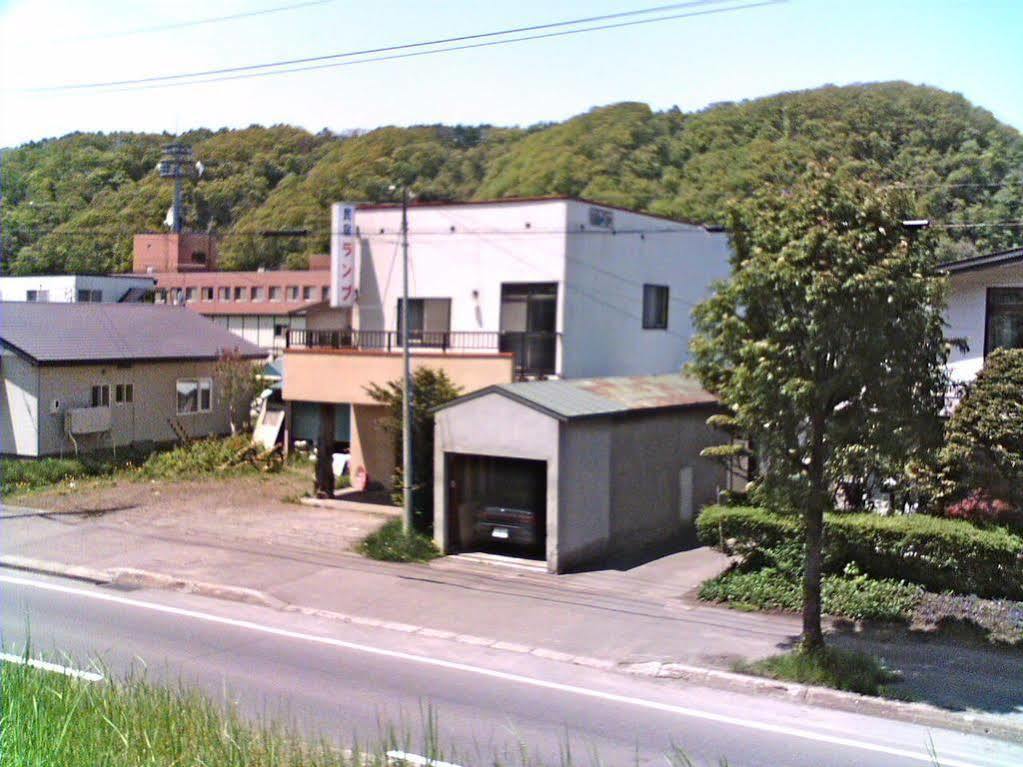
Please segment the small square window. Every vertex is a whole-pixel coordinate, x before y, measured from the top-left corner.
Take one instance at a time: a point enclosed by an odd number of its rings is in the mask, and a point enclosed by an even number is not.
[[[240,301],[244,300],[244,287],[233,287],[233,297],[234,301]]]
[[[669,286],[645,284],[643,288],[642,328],[647,329],[667,329],[668,325]]]
[[[288,286],[286,290],[287,296],[288,301],[294,301],[298,300],[299,296],[299,291],[298,287],[294,286]]]
[[[302,296],[303,300],[309,301],[313,299],[313,286],[304,286],[302,289]]]
[[[202,301],[213,301],[214,295],[214,289],[211,287],[203,287],[201,290]]]
[[[262,301],[264,297],[264,289],[261,287],[252,287],[250,291],[250,300],[255,301]]]
[[[115,388],[115,403],[122,404],[129,404],[133,402],[133,384],[117,384]]]
[[[197,296],[197,288],[193,287],[185,288],[185,298],[186,302],[191,302],[196,300]]]
[[[220,287],[218,290],[218,300],[223,301],[230,301],[231,297],[231,289],[228,287]]]
[[[321,301],[328,301],[330,296],[329,287],[325,286],[321,288]]]
[[[279,286],[273,286],[269,288],[269,301],[280,301],[282,297],[282,288]]]

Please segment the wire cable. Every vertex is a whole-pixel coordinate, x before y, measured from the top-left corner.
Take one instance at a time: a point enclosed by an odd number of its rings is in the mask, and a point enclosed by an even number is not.
[[[309,7],[330,4],[335,0],[309,0],[305,1],[292,4],[220,16],[177,22],[173,22],[145,27],[86,36],[70,38],[65,41],[81,41],[101,39],[108,39],[188,28],[273,14]]]
[[[123,90],[137,90],[149,87],[168,87],[175,84],[195,84],[284,74],[356,64],[383,61],[534,40],[637,25],[783,3],[788,0],[764,0],[751,4],[669,15],[635,21],[601,25],[537,35],[529,35],[468,45],[449,46],[448,44],[589,23],[707,5],[718,5],[731,0],[692,0],[686,2],[603,15],[520,27],[389,46],[242,66],[121,80],[23,88],[19,92],[43,93],[48,92],[140,86]],[[388,56],[372,56],[376,54],[442,45],[449,47]],[[335,61],[359,56],[371,56],[357,61]],[[293,66],[326,61],[331,63],[310,66]],[[189,81],[185,83],[171,82],[182,80]]]

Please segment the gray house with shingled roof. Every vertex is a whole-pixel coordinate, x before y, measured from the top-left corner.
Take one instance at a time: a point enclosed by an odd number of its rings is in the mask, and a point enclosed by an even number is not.
[[[186,308],[145,304],[0,302],[0,454],[11,456],[33,457],[72,454],[78,451],[134,445],[168,443],[178,439],[223,434],[230,430],[228,404],[219,394],[214,376],[215,363],[226,352],[257,361],[266,355],[262,350]]]

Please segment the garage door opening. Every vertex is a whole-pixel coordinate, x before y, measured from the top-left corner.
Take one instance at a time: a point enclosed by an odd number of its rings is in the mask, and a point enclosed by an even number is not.
[[[456,552],[481,551],[535,559],[546,559],[546,500],[547,468],[545,461],[493,457],[480,455],[447,454],[448,498],[448,539],[451,550]]]

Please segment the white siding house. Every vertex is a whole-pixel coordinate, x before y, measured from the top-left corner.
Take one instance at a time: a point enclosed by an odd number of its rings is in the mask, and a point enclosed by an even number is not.
[[[156,281],[152,277],[124,275],[39,275],[35,276],[0,276],[0,300],[16,302],[21,301],[67,303],[115,303],[125,301],[133,302],[143,300],[153,292]]]
[[[969,383],[983,367],[985,357],[992,349],[1000,347],[1023,348],[1023,248],[946,264],[941,267],[948,274],[950,285],[946,318],[948,338],[964,340],[968,348],[964,350],[954,349],[949,359],[949,371],[954,383]]]

